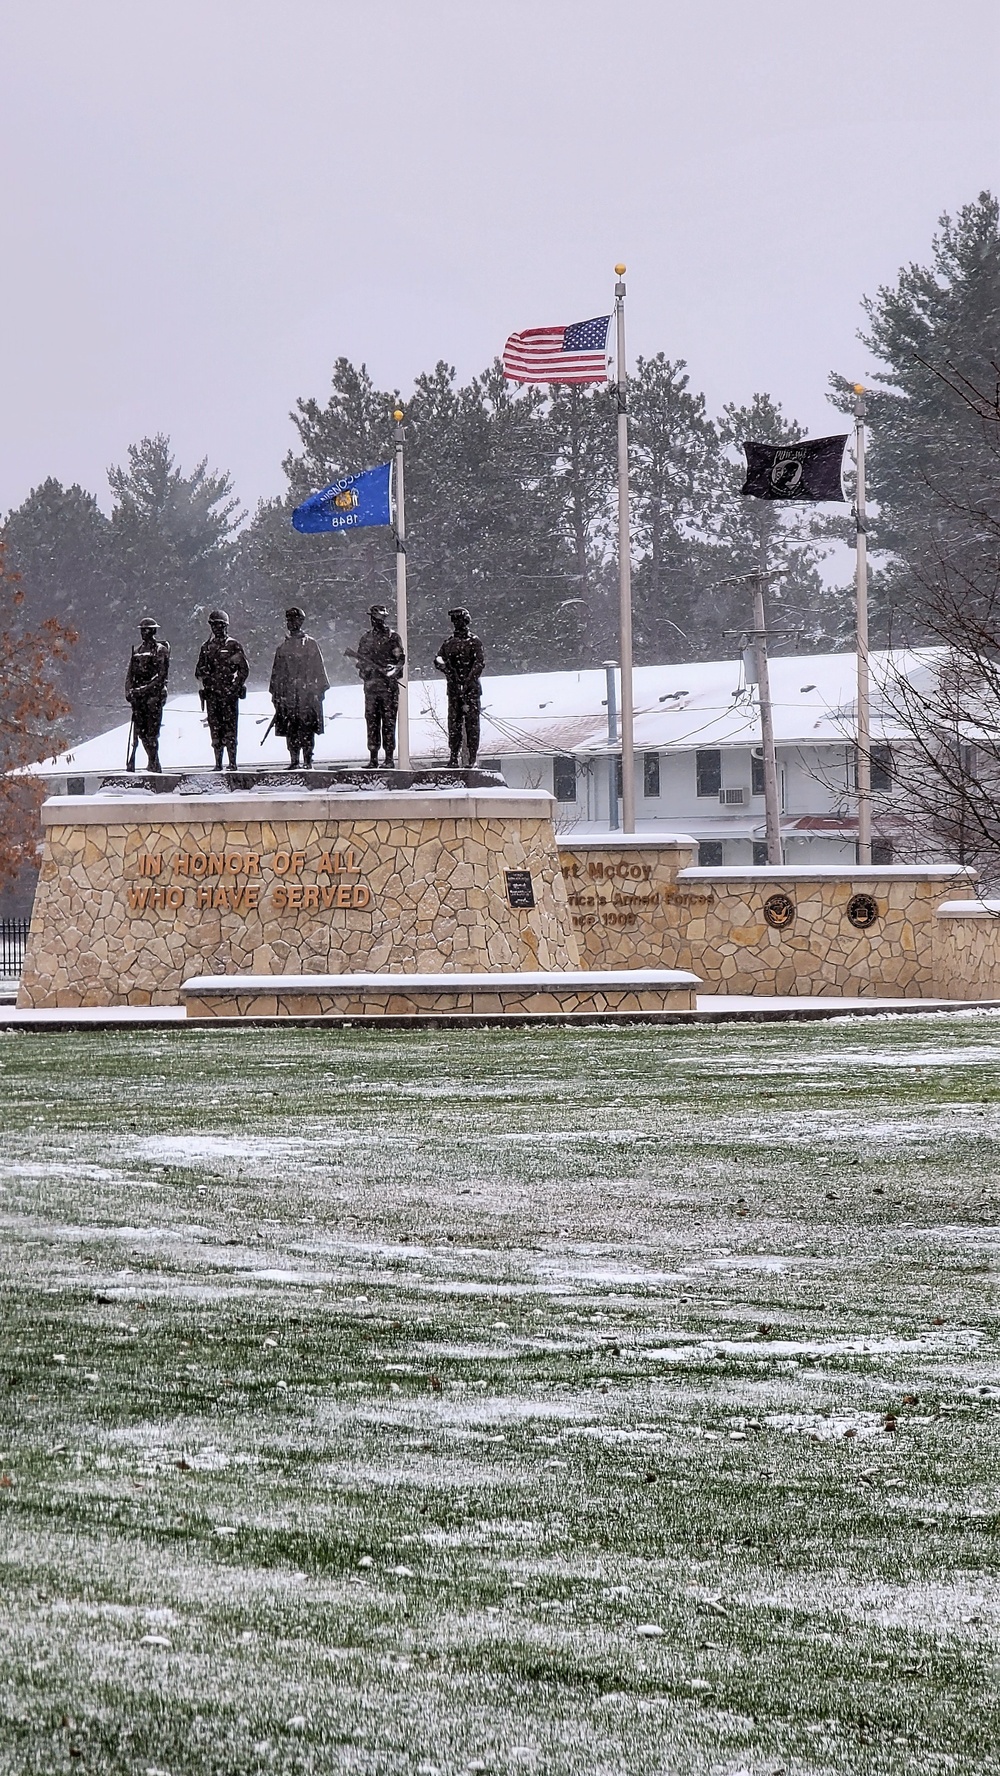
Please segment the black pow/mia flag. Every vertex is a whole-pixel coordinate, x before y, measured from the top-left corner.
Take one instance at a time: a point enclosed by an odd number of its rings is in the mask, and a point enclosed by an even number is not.
[[[794,502],[845,501],[842,483],[842,464],[847,434],[786,445],[776,445],[747,441],[743,445],[747,460],[747,476],[740,493],[763,499]]]

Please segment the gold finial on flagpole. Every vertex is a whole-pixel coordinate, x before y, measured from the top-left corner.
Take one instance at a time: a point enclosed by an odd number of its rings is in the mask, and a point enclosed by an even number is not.
[[[865,385],[859,383],[855,383],[852,385],[853,391],[856,395],[861,395],[865,393]]]
[[[397,406],[393,412],[393,417],[396,423],[402,423],[404,417],[404,413],[401,407]]]
[[[617,276],[620,277],[624,276],[627,268],[624,263],[617,263],[614,268]]]

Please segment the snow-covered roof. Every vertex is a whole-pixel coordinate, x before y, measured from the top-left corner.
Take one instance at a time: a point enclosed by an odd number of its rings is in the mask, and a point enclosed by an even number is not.
[[[484,677],[480,757],[600,753],[608,751],[606,671],[597,669]],[[741,663],[733,660],[638,667],[634,672],[635,744],[639,751],[746,748],[760,743],[759,710],[754,689],[745,685]],[[773,657],[769,663],[775,739],[778,746],[842,744],[854,737],[857,662],[853,653]],[[362,685],[358,682],[330,687],[325,698],[326,729],[316,743],[316,765],[357,764],[367,760]],[[159,752],[166,769],[202,768],[211,757],[206,721],[196,693],[169,697],[164,713]],[[410,681],[411,757],[422,764],[447,760],[447,704],[444,680],[437,677]],[[872,734],[876,741],[903,735],[879,687],[897,673],[914,681],[930,679],[940,649],[872,652]],[[43,775],[121,771],[125,768],[129,725],[127,721],[34,768]],[[240,710],[240,763],[249,766],[287,763],[286,745],[272,734],[260,744],[274,710],[265,690],[250,691]]]

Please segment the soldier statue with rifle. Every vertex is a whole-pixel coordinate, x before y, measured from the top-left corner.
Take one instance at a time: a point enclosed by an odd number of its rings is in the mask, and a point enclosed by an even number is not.
[[[290,769],[297,767],[301,760],[306,769],[313,765],[315,736],[324,731],[324,694],[329,684],[321,651],[316,640],[304,632],[305,613],[298,607],[290,607],[286,612],[287,635],[275,653],[269,689],[275,711],[273,721],[265,732],[264,740],[272,727],[277,735],[285,739],[288,748]]]
[[[393,769],[400,684],[405,664],[405,654],[399,634],[389,627],[386,606],[376,604],[370,607],[371,631],[360,638],[357,650],[347,650],[347,656],[356,659],[358,672],[364,683],[365,712],[370,767],[378,767],[380,745],[383,750],[385,767]]]
[[[170,648],[168,643],[156,639],[158,625],[153,619],[144,619],[139,624],[141,643],[133,647],[125,681],[125,697],[132,709],[127,758],[127,769],[134,772],[138,742],[142,743],[147,759],[146,770],[151,773],[159,773],[161,769],[158,749],[170,662]]]
[[[443,642],[433,664],[445,674],[448,700],[449,767],[458,767],[464,741],[469,767],[476,763],[480,739],[481,695],[481,677],[485,663],[482,642],[472,633],[470,612],[462,606],[448,612],[453,625],[453,634]]]
[[[214,610],[209,615],[211,637],[202,646],[194,673],[200,687],[200,699],[206,713],[215,759],[215,771],[223,770],[223,750],[228,755],[229,769],[236,770],[239,708],[239,701],[245,698],[249,666],[243,646],[229,635],[229,616],[224,610]]]

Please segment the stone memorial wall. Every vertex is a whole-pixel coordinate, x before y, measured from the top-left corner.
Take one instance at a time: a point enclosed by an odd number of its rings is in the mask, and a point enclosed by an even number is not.
[[[500,790],[325,793],[135,794],[55,798],[43,806],[45,847],[18,1004],[37,1007],[177,1004],[182,980],[196,974],[563,970],[578,967],[578,948],[566,917],[566,892],[555,849],[549,795]]]
[[[919,997],[989,996],[991,981],[1000,981],[1000,941],[974,933],[961,940],[980,972],[958,961],[958,923],[954,942],[938,929],[937,908],[947,896],[969,895],[971,872],[953,865],[857,867],[830,866],[706,869],[692,867],[695,843],[681,838],[654,839],[643,835],[560,840],[570,913],[584,966],[694,969],[703,980],[702,993]]]

